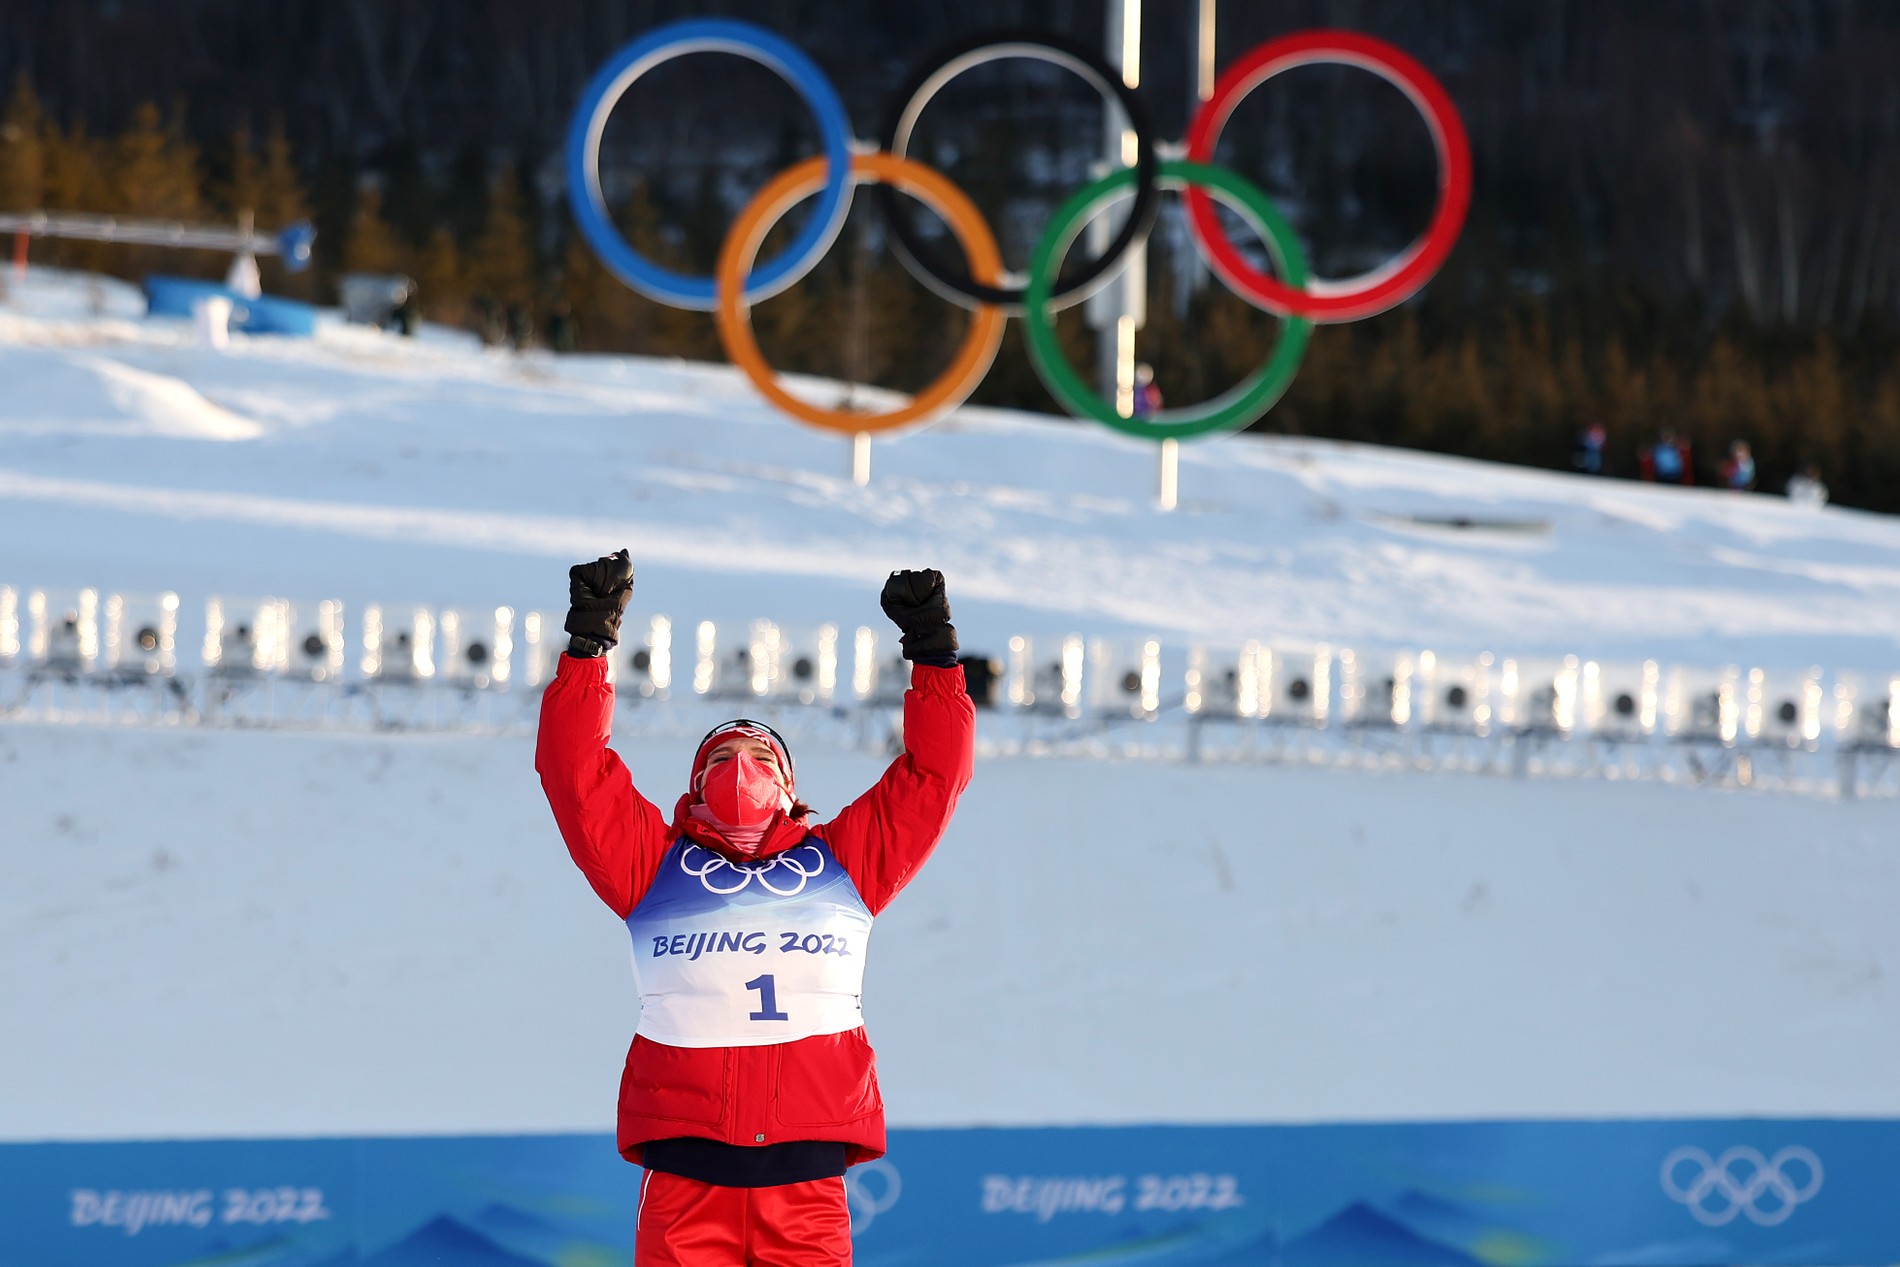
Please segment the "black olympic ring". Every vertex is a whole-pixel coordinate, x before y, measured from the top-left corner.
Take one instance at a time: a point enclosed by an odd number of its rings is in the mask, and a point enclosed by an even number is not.
[[[917,120],[931,99],[950,81],[968,69],[1004,58],[1026,57],[1065,67],[1091,83],[1102,95],[1118,102],[1137,141],[1134,207],[1105,251],[1053,286],[1051,297],[1060,307],[1080,300],[1111,278],[1125,255],[1148,236],[1159,206],[1158,167],[1152,118],[1145,104],[1106,61],[1079,45],[1040,30],[1009,29],[987,32],[957,42],[938,52],[891,100],[884,150],[894,156],[905,158]],[[1025,286],[991,286],[976,282],[965,269],[943,267],[931,261],[925,239],[903,212],[895,189],[880,183],[871,192],[891,229],[897,253],[912,275],[941,297],[964,306],[991,304],[1020,312],[1024,302]]]

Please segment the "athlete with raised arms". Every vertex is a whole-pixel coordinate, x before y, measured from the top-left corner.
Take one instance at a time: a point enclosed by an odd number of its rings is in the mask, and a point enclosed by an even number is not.
[[[638,791],[609,741],[614,699],[605,666],[631,592],[634,568],[625,550],[570,569],[569,647],[543,699],[535,765],[569,852],[594,889],[630,929],[641,1011],[620,1086],[617,1141],[624,1157],[645,1167],[636,1232],[636,1267],[828,1267],[851,1262],[850,1220],[842,1175],[848,1166],[883,1155],[884,1113],[859,999],[871,922],[928,859],[972,774],[974,723],[941,574],[933,570],[893,572],[883,589],[880,605],[902,631],[903,654],[914,666],[904,704],[904,750],[874,786],[821,826],[797,797],[794,765],[784,739],[765,723],[739,718],[714,728],[698,746],[671,821]]]

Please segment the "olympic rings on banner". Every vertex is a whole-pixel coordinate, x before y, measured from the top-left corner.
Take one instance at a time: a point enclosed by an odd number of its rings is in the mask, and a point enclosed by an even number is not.
[[[1107,174],[1071,197],[1055,214],[1037,246],[1032,260],[1024,315],[1027,343],[1034,365],[1047,388],[1067,410],[1126,433],[1150,439],[1183,439],[1242,426],[1265,413],[1293,381],[1303,358],[1312,324],[1303,318],[1289,318],[1267,363],[1221,397],[1195,410],[1169,411],[1145,420],[1125,417],[1086,384],[1064,357],[1049,312],[1050,280],[1059,266],[1059,256],[1091,218],[1138,177],[1131,168]],[[1173,161],[1160,164],[1160,184],[1191,189],[1204,186],[1226,196],[1263,237],[1288,284],[1298,289],[1307,283],[1307,264],[1295,234],[1265,193],[1230,170],[1207,164]]]
[[[901,1172],[886,1158],[879,1158],[868,1162],[855,1165],[847,1170],[844,1181],[852,1235],[862,1234],[880,1214],[894,1207],[902,1195]]]
[[[1212,95],[1193,118],[1187,136],[1187,158],[1211,163],[1220,131],[1242,99],[1272,76],[1302,66],[1331,63],[1354,66],[1373,72],[1399,88],[1423,114],[1437,151],[1441,170],[1438,201],[1425,234],[1385,265],[1355,278],[1337,281],[1312,280],[1303,291],[1271,278],[1253,267],[1223,234],[1207,194],[1190,186],[1186,195],[1190,225],[1212,268],[1230,288],[1279,316],[1303,316],[1319,322],[1344,322],[1371,316],[1397,305],[1421,289],[1447,257],[1461,230],[1471,197],[1472,172],[1469,144],[1461,119],[1445,88],[1415,60],[1389,43],[1351,32],[1322,29],[1283,37],[1258,46],[1220,76]]]
[[[1696,1220],[1709,1227],[1725,1226],[1741,1214],[1760,1227],[1776,1226],[1786,1221],[1798,1206],[1818,1195],[1825,1177],[1820,1160],[1810,1148],[1798,1145],[1782,1148],[1769,1159],[1754,1147],[1733,1146],[1715,1158],[1696,1146],[1678,1147],[1665,1158],[1661,1172],[1663,1191],[1672,1200],[1685,1205]],[[1803,1181],[1798,1185],[1788,1176],[1789,1165]],[[1685,1164],[1691,1166],[1686,1184],[1681,1181]]]
[[[849,210],[850,123],[836,89],[811,60],[783,38],[750,23],[720,19],[682,20],[658,28],[620,50],[596,75],[584,91],[567,135],[566,168],[570,203],[582,233],[605,264],[627,285],[652,299],[681,308],[711,310],[716,302],[714,280],[675,273],[643,257],[625,241],[611,219],[599,181],[599,151],[606,120],[617,102],[638,78],[663,62],[692,52],[723,51],[757,60],[787,80],[806,102],[818,122],[827,176],[815,215],[783,253],[760,267],[747,281],[746,297],[756,303],[794,284],[824,256]]]
[[[999,307],[980,304],[971,316],[968,332],[949,368],[903,407],[877,414],[813,406],[784,391],[760,351],[749,320],[750,306],[740,284],[764,238],[786,210],[823,184],[825,160],[813,157],[789,169],[762,189],[736,220],[723,246],[716,271],[718,328],[728,356],[767,398],[782,410],[815,426],[848,433],[885,431],[940,414],[964,400],[984,378],[1000,347],[1006,318]],[[878,181],[880,190],[900,190],[924,202],[948,222],[970,260],[970,274],[987,284],[1001,276],[1001,254],[987,223],[969,198],[945,177],[922,164],[885,154],[860,154],[851,161],[851,182]]]
[[[1248,425],[1272,407],[1296,375],[1314,323],[1352,321],[1384,311],[1417,293],[1443,263],[1461,231],[1471,198],[1472,164],[1462,120],[1445,89],[1415,60],[1383,41],[1345,31],[1311,31],[1264,42],[1228,69],[1190,124],[1184,161],[1160,162],[1151,119],[1141,100],[1106,62],[1058,35],[1009,31],[962,40],[934,58],[906,85],[888,119],[886,153],[856,142],[837,92],[813,63],[784,39],[748,22],[696,18],[659,27],[620,50],[589,83],[569,129],[566,156],[570,204],[585,238],[610,269],[636,291],[676,307],[714,311],[726,353],[778,409],[819,428],[849,433],[881,432],[934,417],[967,399],[994,361],[1008,312],[1023,315],[1031,358],[1048,389],[1067,410],[1144,439],[1181,439]],[[1336,281],[1311,278],[1298,239],[1268,197],[1251,183],[1211,162],[1222,129],[1240,102],[1265,80],[1289,69],[1323,62],[1367,69],[1400,88],[1425,117],[1440,164],[1439,194],[1426,232],[1388,263],[1359,277]],[[601,187],[598,162],[606,118],[633,82],[663,61],[700,50],[730,52],[758,61],[788,81],[816,116],[823,152],[775,177],[748,203],[725,238],[714,277],[682,276],[638,254],[614,228]],[[1190,233],[1215,274],[1245,299],[1286,321],[1272,353],[1259,369],[1211,403],[1147,419],[1127,419],[1091,389],[1060,354],[1053,314],[1112,278],[1151,231],[1162,185],[1184,189]],[[807,275],[838,235],[857,185],[870,182],[905,267],[936,294],[972,310],[969,330],[946,371],[904,406],[877,414],[819,408],[786,393],[760,351],[750,322],[751,308]],[[1110,172],[1067,199],[1044,228],[1026,275],[1007,274],[993,234],[975,205],[947,177],[907,156],[922,111],[948,83],[967,70],[1004,58],[1040,59],[1078,74],[1123,115],[1136,140],[1133,165]],[[934,260],[897,194],[918,198],[948,222],[966,257],[962,272]],[[1063,277],[1062,262],[1081,228],[1132,192],[1133,206],[1100,255]],[[1257,269],[1227,237],[1213,208],[1215,197],[1230,205],[1263,238],[1279,277]],[[809,220],[782,254],[754,266],[770,228],[794,205],[816,194],[818,202]]]
[[[1028,58],[1062,66],[1084,79],[1111,105],[1118,105],[1136,139],[1135,171],[1137,176],[1135,207],[1101,255],[1081,268],[1077,275],[1053,286],[1052,295],[1063,307],[1082,299],[1113,277],[1115,268],[1150,232],[1158,205],[1156,185],[1157,158],[1151,116],[1142,100],[1127,86],[1119,72],[1081,46],[1043,32],[1011,31],[985,33],[945,48],[896,94],[885,132],[885,151],[899,158],[906,157],[921,112],[948,83],[966,71],[1005,58]],[[874,196],[894,236],[900,258],[915,278],[945,299],[968,306],[978,303],[998,304],[1020,314],[1026,297],[1024,284],[988,285],[966,273],[947,273],[934,264],[923,240],[888,187],[880,187]]]

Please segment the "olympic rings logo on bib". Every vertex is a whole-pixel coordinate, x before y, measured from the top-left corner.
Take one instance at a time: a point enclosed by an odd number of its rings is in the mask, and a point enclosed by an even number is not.
[[[689,843],[680,851],[679,864],[684,873],[697,879],[708,892],[725,895],[741,892],[756,881],[761,888],[777,896],[796,896],[824,870],[824,854],[814,846],[801,845],[762,861],[736,863],[696,844]],[[810,856],[806,858],[794,857],[801,854]]]
[[[837,90],[809,58],[784,39],[754,24],[726,19],[688,19],[657,28],[619,50],[586,87],[567,135],[566,164],[569,198],[580,231],[604,264],[631,288],[661,303],[714,313],[725,353],[758,390],[781,411],[812,426],[848,434],[884,431],[937,418],[966,400],[994,364],[1008,315],[1024,318],[1027,347],[1038,374],[1065,410],[1146,439],[1179,439],[1246,427],[1277,403],[1297,373],[1314,323],[1347,322],[1385,311],[1416,294],[1440,268],[1459,236],[1470,202],[1472,175],[1467,133],[1447,91],[1420,64],[1391,44],[1349,31],[1314,30],[1269,40],[1245,54],[1223,74],[1187,129],[1184,161],[1164,159],[1145,105],[1102,58],[1061,37],[1038,31],[1004,31],[974,37],[939,53],[899,91],[881,148],[856,141]],[[640,255],[620,234],[608,213],[598,170],[606,118],[633,83],[655,66],[688,53],[727,52],[759,62],[789,82],[816,118],[822,154],[788,168],[752,197],[729,230],[712,277],[677,274]],[[1439,163],[1438,197],[1426,232],[1386,264],[1345,281],[1310,277],[1297,237],[1265,192],[1212,160],[1222,130],[1243,98],[1275,75],[1317,63],[1369,70],[1399,88],[1425,118]],[[1163,187],[1183,191],[1191,239],[1216,277],[1251,304],[1284,320],[1278,342],[1263,365],[1215,401],[1142,419],[1124,417],[1065,361],[1054,331],[1054,314],[1109,283],[1148,239]],[[830,250],[861,184],[871,184],[901,262],[931,291],[972,311],[969,328],[946,370],[905,404],[879,413],[815,406],[787,393],[759,348],[750,323],[752,306],[800,282]],[[1006,272],[994,234],[971,200],[947,177],[907,155],[919,116],[944,86],[967,70],[1004,58],[1030,58],[1059,66],[1083,78],[1119,113],[1135,138],[1134,162],[1095,181],[1062,203],[1038,239],[1026,276]],[[961,271],[934,262],[898,201],[901,191],[942,216],[966,258]],[[1091,220],[1131,197],[1134,205],[1099,254],[1065,273],[1067,249]],[[1277,276],[1262,271],[1225,235],[1212,201],[1225,202],[1265,242]],[[795,204],[815,196],[817,206],[805,226],[778,256],[756,258],[772,228]]]

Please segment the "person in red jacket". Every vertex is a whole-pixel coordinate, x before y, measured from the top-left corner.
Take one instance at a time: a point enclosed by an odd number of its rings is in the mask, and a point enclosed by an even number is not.
[[[902,631],[903,654],[914,665],[904,705],[904,751],[874,786],[821,826],[797,797],[794,762],[782,737],[765,723],[740,718],[714,728],[699,745],[670,821],[635,788],[624,764],[607,745],[614,705],[604,654],[615,645],[634,576],[625,550],[570,570],[569,648],[543,698],[535,765],[568,851],[593,888],[630,930],[641,1010],[619,1092],[617,1143],[625,1158],[644,1167],[634,1253],[637,1267],[849,1264],[852,1255],[844,1170],[885,1152],[883,1107],[859,999],[871,923],[931,854],[972,774],[974,723],[941,574],[933,570],[892,573],[880,604]]]

